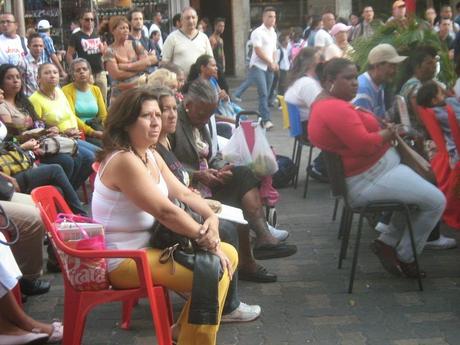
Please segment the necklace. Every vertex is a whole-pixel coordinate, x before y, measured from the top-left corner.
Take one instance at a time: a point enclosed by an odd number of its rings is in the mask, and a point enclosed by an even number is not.
[[[147,152],[146,152],[144,157],[141,156],[137,151],[132,148],[131,147],[131,152],[133,152],[142,162],[147,169],[148,173],[151,174]]]
[[[45,92],[40,88],[39,87],[39,92],[45,96],[46,97],[52,100],[55,100],[56,96],[55,91],[54,93],[54,89],[51,94],[48,94]]]

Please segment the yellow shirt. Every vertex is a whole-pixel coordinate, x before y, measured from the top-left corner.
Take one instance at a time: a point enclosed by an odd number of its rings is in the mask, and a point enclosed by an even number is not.
[[[55,94],[56,96],[54,100],[47,97],[38,91],[35,91],[29,98],[37,114],[38,118],[45,122],[48,127],[57,126],[60,132],[63,132],[68,129],[77,129],[78,127],[77,117],[72,110],[64,94],[60,88],[55,88]]]

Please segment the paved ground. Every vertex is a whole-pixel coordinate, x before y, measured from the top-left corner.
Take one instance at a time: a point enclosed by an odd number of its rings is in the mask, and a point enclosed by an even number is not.
[[[429,276],[424,281],[425,292],[419,292],[415,281],[393,277],[384,271],[377,259],[369,250],[368,245],[375,236],[373,231],[366,229],[363,236],[354,293],[350,295],[346,293],[351,259],[347,259],[342,270],[337,270],[337,258],[339,247],[337,236],[338,222],[331,222],[333,202],[329,197],[328,185],[311,180],[307,200],[302,198],[302,187],[305,180],[305,168],[302,167],[299,182],[300,188],[280,189],[281,199],[277,208],[280,226],[292,232],[289,242],[297,244],[299,250],[296,255],[286,259],[271,260],[262,262],[268,269],[278,274],[278,283],[262,284],[240,282],[240,295],[244,302],[261,305],[263,312],[259,320],[246,324],[227,324],[221,326],[218,343],[222,345],[299,345],[303,344],[380,345],[460,345],[460,253],[458,249],[446,251],[425,251],[421,259],[421,264]],[[132,331],[122,331],[117,326],[122,312],[118,304],[105,305],[94,310],[88,319],[83,343],[89,345],[124,344],[156,344],[146,303],[142,301],[133,314]],[[32,316],[41,319],[62,318],[63,306],[63,287],[60,275],[47,275],[53,282],[52,290],[46,295],[29,299],[25,307]],[[269,133],[269,139],[279,153],[290,156],[293,142],[281,125],[281,112],[273,110],[275,129]],[[245,108],[256,109],[257,95],[251,88],[243,95]],[[443,233],[460,239],[460,234],[444,228]],[[181,299],[173,297],[175,311],[180,311]],[[303,164],[307,159],[304,152]]]

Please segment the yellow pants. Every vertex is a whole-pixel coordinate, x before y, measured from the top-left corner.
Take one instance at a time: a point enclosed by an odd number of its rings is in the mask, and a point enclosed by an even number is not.
[[[158,249],[151,249],[147,249],[148,258],[154,282],[175,291],[182,292],[192,292],[193,272],[177,263],[175,265],[175,270],[173,274],[171,268],[171,263],[162,264],[158,261],[162,251]],[[190,303],[190,298],[185,305],[178,320],[178,324],[180,331],[178,342],[179,345],[212,345],[216,344],[216,338],[219,325],[196,325],[188,323],[188,319]],[[138,287],[139,283],[136,264],[132,259],[126,259],[114,270],[109,273],[110,282],[115,288],[124,289]],[[219,324],[230,281],[227,272],[224,272],[223,276],[219,283],[218,290],[219,311],[218,322]],[[222,243],[222,249],[229,259],[234,270],[235,270],[238,264],[238,255],[234,247],[226,243]]]

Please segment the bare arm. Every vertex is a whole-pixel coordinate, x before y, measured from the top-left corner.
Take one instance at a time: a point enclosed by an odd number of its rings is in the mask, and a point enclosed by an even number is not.
[[[116,80],[118,81],[122,81],[136,75],[137,73],[138,72],[124,71],[120,69],[119,70],[118,64],[116,61],[112,60],[106,62],[106,69],[111,77]]]
[[[154,216],[156,220],[177,233],[193,238],[199,238],[201,225],[196,222],[184,211],[180,208],[174,205],[167,197],[163,196],[159,188],[142,163],[134,154],[127,152],[119,154],[113,158],[106,169],[101,181],[109,188],[121,191],[124,195],[140,208]],[[176,189],[172,186],[172,190]]]
[[[262,49],[261,47],[254,47],[254,50],[257,56],[267,64],[271,70],[276,70],[276,66],[278,65],[274,62],[275,60],[273,55],[273,59],[268,56]]]
[[[52,54],[51,54],[50,58],[54,64],[58,69],[61,76],[65,78],[66,76],[67,78],[67,74],[64,70],[56,54],[54,53]]]
[[[68,65],[69,65],[69,67],[73,60],[73,56],[75,55],[75,48],[71,46],[68,46],[66,53],[66,54],[65,58]]]

